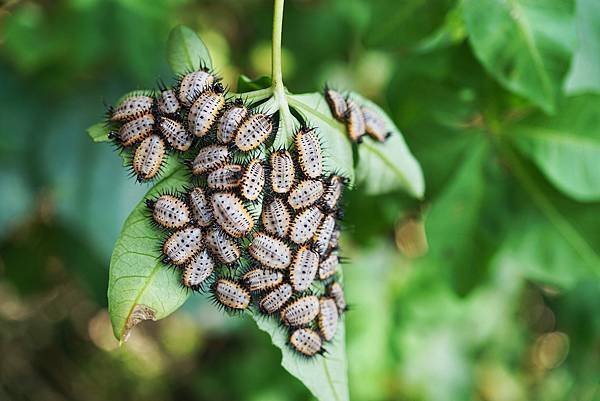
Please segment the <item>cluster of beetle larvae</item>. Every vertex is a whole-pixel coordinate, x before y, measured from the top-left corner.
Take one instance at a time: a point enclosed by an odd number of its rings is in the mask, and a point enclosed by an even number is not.
[[[179,152],[190,172],[188,187],[145,200],[153,223],[167,233],[161,248],[162,261],[180,270],[182,285],[194,291],[209,289],[216,303],[229,311],[240,311],[252,308],[263,314],[276,317],[289,331],[289,343],[300,355],[311,356],[324,352],[324,342],[334,339],[340,315],[348,308],[338,278],[338,246],[341,212],[339,205],[346,182],[343,176],[325,173],[322,148],[317,130],[301,124],[289,149],[271,149],[279,121],[276,115],[269,115],[237,98],[229,98],[216,75],[205,68],[182,75],[171,89],[163,84],[155,93],[129,96],[109,111],[110,136],[120,147],[131,154],[131,167],[139,182],[158,177],[167,153]],[[346,122],[351,137],[358,128],[353,110],[358,106],[340,96],[344,109],[338,99],[332,102],[336,92],[327,89],[326,97],[336,116]],[[363,110],[361,115],[364,132],[374,131],[367,115]]]

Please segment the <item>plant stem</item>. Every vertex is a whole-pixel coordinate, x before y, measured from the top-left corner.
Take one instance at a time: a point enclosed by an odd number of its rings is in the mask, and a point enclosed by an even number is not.
[[[284,130],[283,135],[278,135],[285,142],[289,142],[287,136],[293,135],[292,130],[292,118],[287,100],[285,87],[283,82],[282,71],[282,58],[281,54],[282,32],[284,5],[284,0],[274,0],[273,26],[272,31],[272,88],[273,96],[279,108],[281,123]]]

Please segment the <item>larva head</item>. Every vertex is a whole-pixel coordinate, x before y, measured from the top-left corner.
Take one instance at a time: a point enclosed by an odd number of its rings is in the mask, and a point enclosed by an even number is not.
[[[309,328],[301,328],[295,330],[291,333],[289,342],[293,348],[302,355],[308,357],[312,357],[318,354],[322,353],[322,341],[318,333],[313,330]]]

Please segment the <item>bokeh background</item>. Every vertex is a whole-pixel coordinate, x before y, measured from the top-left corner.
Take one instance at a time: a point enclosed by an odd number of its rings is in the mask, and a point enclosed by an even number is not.
[[[423,168],[428,186],[425,200],[417,203],[400,193],[369,197],[358,188],[348,196],[344,249],[351,262],[344,267],[347,295],[353,307],[346,317],[351,399],[356,400],[546,400],[600,400],[600,241],[599,166],[588,162],[600,159],[600,103],[594,73],[578,81],[578,90],[563,90],[577,43],[575,1],[543,0],[528,14],[528,1],[516,0],[517,16],[542,50],[537,58],[548,71],[550,94],[525,94],[521,88],[537,78],[526,64],[486,61],[486,49],[522,51],[523,39],[509,29],[485,33],[488,21],[482,18],[483,43],[466,26],[461,1],[288,0],[284,24],[284,76],[291,92],[316,92],[327,81],[340,88],[360,91],[390,112]],[[199,32],[212,52],[215,66],[233,88],[240,72],[255,78],[270,72],[271,1],[110,0],[9,1],[1,2],[0,13],[0,400],[310,400],[310,393],[279,366],[279,353],[251,321],[226,318],[198,295],[168,319],[139,326],[121,349],[112,335],[107,310],[108,260],[123,221],[147,189],[129,180],[109,144],[93,144],[84,131],[103,117],[104,106],[130,90],[154,87],[158,78],[171,79],[164,51],[169,29],[182,22]],[[583,41],[599,44],[600,13],[590,13]],[[555,177],[566,174],[575,191]],[[593,1],[580,0],[576,6],[593,5]],[[481,16],[471,15],[471,29]],[[582,63],[597,62],[593,54]]]

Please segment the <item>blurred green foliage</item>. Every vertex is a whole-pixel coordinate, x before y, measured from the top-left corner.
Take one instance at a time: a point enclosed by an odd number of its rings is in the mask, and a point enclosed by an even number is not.
[[[426,200],[420,205],[399,192],[369,197],[361,187],[348,195],[344,248],[351,261],[345,268],[347,296],[355,307],[346,317],[351,399],[360,400],[597,400],[600,396],[600,231],[600,171],[599,8],[597,0],[429,1],[287,0],[284,27],[284,74],[289,89],[297,93],[318,90],[325,82],[369,96],[389,111],[424,170],[427,183]],[[280,367],[278,354],[265,335],[249,323],[225,318],[198,296],[166,320],[138,328],[125,348],[116,349],[106,310],[107,262],[123,221],[146,189],[128,180],[117,155],[107,146],[94,145],[83,131],[103,117],[102,102],[113,103],[123,92],[154,86],[156,78],[171,79],[165,57],[167,33],[181,22],[200,32],[227,84],[234,87],[240,72],[255,78],[269,73],[270,1],[112,0],[10,1],[0,5],[0,191],[2,198],[0,216],[0,400],[190,399],[247,400],[311,399],[306,390]],[[423,257],[412,258],[426,246],[418,233],[423,220],[429,250]]]

